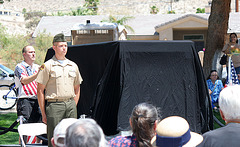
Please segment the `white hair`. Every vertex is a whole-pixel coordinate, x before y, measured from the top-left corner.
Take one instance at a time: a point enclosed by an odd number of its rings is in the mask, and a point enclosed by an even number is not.
[[[68,147],[79,147],[83,146],[88,147],[106,147],[108,146],[108,142],[106,141],[105,136],[101,128],[96,122],[95,120],[87,118],[88,119],[80,119],[76,122],[70,126],[68,128],[66,132],[65,142],[65,146]]]
[[[220,94],[219,99],[219,106],[223,113],[226,120],[236,119],[240,119],[240,85],[233,85],[235,86],[230,86],[226,88],[223,89]]]

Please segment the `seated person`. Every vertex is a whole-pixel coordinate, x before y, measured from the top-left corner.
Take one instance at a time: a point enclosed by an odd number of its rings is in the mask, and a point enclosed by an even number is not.
[[[178,116],[171,116],[162,120],[157,126],[156,132],[156,136],[153,137],[152,141],[151,141],[153,146],[162,147],[194,147],[202,142],[203,138],[201,135],[190,131],[188,122],[183,118]]]
[[[219,97],[219,104],[220,112],[222,119],[226,122],[226,126],[224,127],[219,128],[212,131],[209,131],[203,134],[203,138],[204,138],[203,142],[198,146],[201,147],[239,147],[240,136],[239,131],[240,133],[240,110],[240,85],[235,85],[233,86],[229,86],[223,89]]]
[[[218,102],[218,98],[220,93],[223,88],[224,88],[221,80],[219,80],[218,74],[216,70],[212,70],[210,73],[210,74],[207,79],[207,83],[209,91],[210,96],[211,98],[212,104],[212,108],[216,111],[217,111],[217,107],[213,104],[217,104]]]
[[[159,120],[159,115],[157,109],[153,105],[146,103],[141,103],[137,105],[136,105],[133,110],[131,116],[129,120],[132,131],[133,132],[132,136],[122,137],[124,136],[118,136],[114,138],[109,141],[110,147],[134,147],[138,146],[140,147],[147,146],[151,146],[151,139],[154,135],[155,137],[155,129],[157,124]]]
[[[105,136],[101,128],[96,122],[95,120],[88,118],[84,119],[80,119],[76,122],[68,127],[66,132],[65,143],[65,147],[106,147],[108,146],[108,142],[106,141]]]
[[[51,140],[52,145],[54,146],[52,147],[60,147],[64,146],[64,141],[66,133],[67,128],[72,124],[78,121],[78,119],[74,118],[68,118],[61,120],[55,128],[54,130],[54,134]]]

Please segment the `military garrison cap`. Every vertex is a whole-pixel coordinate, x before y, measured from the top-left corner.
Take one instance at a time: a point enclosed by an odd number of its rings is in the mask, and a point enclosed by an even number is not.
[[[56,42],[67,42],[67,41],[63,33],[62,33],[55,35],[53,39],[53,43]]]

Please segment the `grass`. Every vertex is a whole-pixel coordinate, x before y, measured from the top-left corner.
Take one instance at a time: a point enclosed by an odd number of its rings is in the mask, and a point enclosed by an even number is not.
[[[213,111],[214,116],[216,116],[216,117],[221,123],[225,125],[225,121],[223,120],[222,119],[219,112],[218,113]],[[222,126],[218,125],[214,120],[214,129],[220,128]]]
[[[10,131],[2,135],[0,135],[0,145],[13,144],[19,144],[19,136],[17,132],[12,132]],[[17,118],[17,114],[15,113],[9,113],[5,114],[0,114],[0,125],[1,127],[5,127],[7,128],[14,123]],[[16,130],[18,125],[14,127],[14,130],[15,128]],[[0,130],[1,133],[4,130]]]

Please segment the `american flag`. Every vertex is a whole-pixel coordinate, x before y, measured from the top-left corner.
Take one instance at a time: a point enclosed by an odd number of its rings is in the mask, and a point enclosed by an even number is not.
[[[231,85],[239,84],[238,79],[238,77],[236,73],[235,69],[233,65],[232,59],[230,58],[229,58],[231,63],[230,74],[230,80],[231,80],[229,83],[228,76],[227,77],[226,85],[228,85],[231,84],[229,85],[233,84]]]
[[[36,136],[28,136],[27,139],[27,144],[35,144],[36,142]]]

